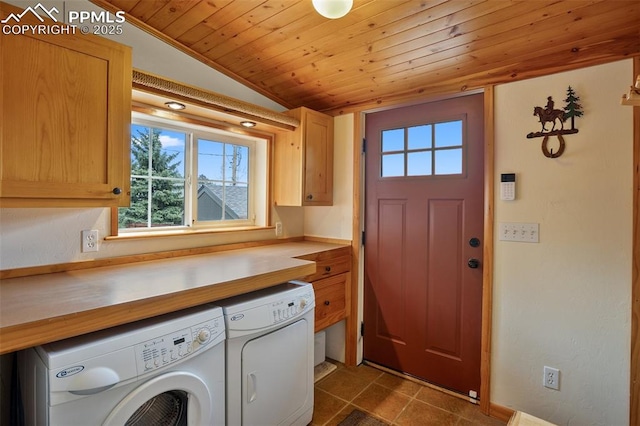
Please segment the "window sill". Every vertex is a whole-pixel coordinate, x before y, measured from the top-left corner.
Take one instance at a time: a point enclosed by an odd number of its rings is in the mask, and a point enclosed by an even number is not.
[[[153,231],[133,232],[110,236],[107,236],[103,239],[110,241],[130,240],[156,238],[174,237],[197,236],[230,233],[234,233],[252,231],[257,231],[274,230],[276,226],[245,226],[243,227],[229,227],[213,229],[190,229],[171,230]]]

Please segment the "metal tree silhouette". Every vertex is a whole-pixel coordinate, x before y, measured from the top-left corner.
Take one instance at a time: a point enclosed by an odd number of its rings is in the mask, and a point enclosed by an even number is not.
[[[580,99],[575,93],[575,92],[570,85],[567,90],[567,98],[564,100],[567,104],[565,108],[565,119],[571,118],[571,129],[575,129],[574,121],[575,117],[581,117],[583,114],[582,110],[582,106],[578,103]]]

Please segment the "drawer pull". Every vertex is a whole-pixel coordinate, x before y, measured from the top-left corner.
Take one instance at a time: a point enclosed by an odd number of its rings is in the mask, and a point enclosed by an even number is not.
[[[324,303],[324,305],[328,306],[330,305],[330,301],[329,300],[325,300]]]
[[[326,266],[325,269],[325,273],[329,273],[331,272],[331,268],[330,266]]]

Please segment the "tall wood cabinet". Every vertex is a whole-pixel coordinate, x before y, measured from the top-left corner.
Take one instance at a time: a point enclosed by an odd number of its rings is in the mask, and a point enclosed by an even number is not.
[[[79,29],[76,34],[57,34],[41,35],[29,33],[0,35],[0,94],[2,107],[0,114],[0,203],[3,207],[56,206],[120,206],[129,204],[131,90],[131,48],[100,37],[80,34]],[[19,13],[20,9],[0,2],[0,14],[3,19],[11,13]],[[21,24],[35,17],[27,12],[21,19]]]
[[[286,112],[301,121],[301,125],[293,132],[280,135],[276,138],[274,154],[274,200],[276,205],[285,206],[327,206],[333,204],[333,117],[303,107]]]

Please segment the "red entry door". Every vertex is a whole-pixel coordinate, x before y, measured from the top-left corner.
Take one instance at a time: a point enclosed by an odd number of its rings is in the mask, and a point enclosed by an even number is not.
[[[364,318],[365,323],[364,358],[466,395],[480,389],[483,207],[484,148],[483,137],[483,94],[478,94],[366,115],[366,176]]]

